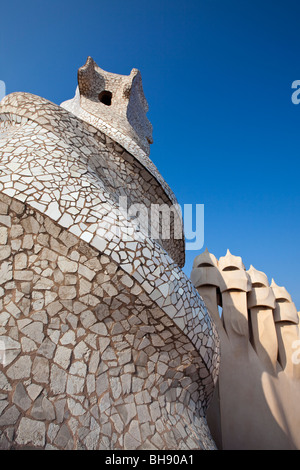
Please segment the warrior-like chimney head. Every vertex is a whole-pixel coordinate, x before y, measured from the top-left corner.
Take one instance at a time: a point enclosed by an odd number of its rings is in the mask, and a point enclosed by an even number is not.
[[[78,69],[78,86],[75,97],[71,100],[64,102],[61,106],[72,112],[82,119],[90,123],[104,132],[123,146],[133,154],[137,156],[136,153],[142,152],[149,156],[152,139],[152,126],[146,116],[148,109],[148,104],[144,95],[142,84],[141,73],[136,69],[132,69],[130,75],[126,76],[107,72],[100,68],[91,57],[88,57],[86,64]]]

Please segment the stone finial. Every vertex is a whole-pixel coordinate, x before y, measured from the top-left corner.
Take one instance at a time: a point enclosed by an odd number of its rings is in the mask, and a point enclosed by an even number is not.
[[[191,274],[191,280],[196,287],[205,286],[212,286],[219,287],[220,283],[220,274],[218,268],[218,260],[213,254],[209,253],[207,247],[204,252],[203,252],[194,259],[193,268]]]
[[[144,152],[148,157],[150,152],[150,144],[153,143],[152,134],[152,126],[146,116],[148,109],[148,104],[144,95],[141,76],[140,72],[134,68],[128,76],[107,72],[100,68],[90,56],[84,65],[78,69],[78,87],[75,97],[71,100],[63,102],[61,106],[98,128],[109,136],[115,140],[134,155],[140,152]]]
[[[218,262],[217,258],[213,254],[209,252],[207,248],[206,247],[205,251],[198,255],[194,260],[193,264],[193,268],[205,267],[210,266],[218,266]]]
[[[285,287],[281,286],[279,286],[275,283],[274,279],[272,279],[271,286],[273,290],[276,300],[276,301],[287,302],[292,302],[292,300],[291,296],[288,292]]]
[[[221,292],[232,290],[237,290],[247,292],[251,289],[251,283],[248,275],[246,271],[241,257],[232,255],[228,248],[226,255],[219,258],[219,267],[221,274],[221,281],[220,286]]]
[[[248,294],[248,308],[261,307],[275,309],[275,297],[272,289],[269,285],[268,279],[265,273],[257,270],[251,265],[248,271],[247,271],[250,277],[252,285],[252,290]]]
[[[275,282],[273,278],[272,280],[271,287],[275,296],[276,301],[274,313],[274,320],[276,323],[281,322],[288,322],[296,324],[300,323],[299,322],[299,318],[297,310],[295,305],[292,300],[291,296],[288,292],[284,286],[278,286]]]
[[[269,287],[269,283],[267,275],[265,273],[254,268],[253,265],[250,265],[250,267],[248,271],[247,271],[250,277],[252,284],[253,287]]]
[[[226,255],[222,257],[220,257],[219,262],[219,267],[220,271],[232,270],[233,269],[245,270],[245,267],[242,261],[242,258],[238,256],[232,255],[228,248]]]

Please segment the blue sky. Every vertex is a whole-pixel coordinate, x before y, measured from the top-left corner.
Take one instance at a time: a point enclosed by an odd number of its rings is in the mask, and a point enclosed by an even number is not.
[[[144,90],[150,107],[148,116],[154,127],[154,143],[151,147],[151,157],[175,193],[180,204],[205,204],[205,246],[218,257],[223,256],[229,248],[232,253],[242,256],[246,269],[252,264],[290,292],[296,305],[300,310],[299,270],[300,260],[299,237],[300,230],[299,161],[300,126],[300,105],[291,104],[292,81],[300,79],[299,26],[300,3],[296,0],[162,0],[116,0],[56,1],[47,2],[10,0],[1,4],[0,51],[0,80],[6,81],[7,93],[22,91],[34,93],[58,104],[74,95],[77,71],[89,54],[106,71],[128,75],[134,66],[142,72]],[[189,275],[196,252],[188,251],[184,271]]]

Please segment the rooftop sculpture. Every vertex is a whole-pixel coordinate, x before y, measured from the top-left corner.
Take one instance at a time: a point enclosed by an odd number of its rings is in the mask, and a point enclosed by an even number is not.
[[[220,372],[216,389],[208,411],[208,422],[214,438],[219,449],[237,449],[288,450],[300,448],[299,430],[300,376],[300,362],[299,358],[300,344],[299,314],[289,294],[284,287],[279,287],[273,280],[270,286],[267,275],[251,266],[247,272],[241,258],[228,252],[218,260],[215,256],[206,250],[195,258],[191,275],[191,279],[205,302],[208,309],[215,321],[220,338],[221,348],[221,357]]]
[[[90,57],[78,74],[78,90],[74,99],[59,106],[39,97],[25,93],[14,93],[5,97],[0,104],[0,312],[0,449],[208,449],[216,448],[206,423],[206,410],[217,380],[219,360],[219,335],[201,297],[180,268],[184,263],[184,239],[151,239],[143,224],[137,229],[134,221],[120,210],[118,199],[126,196],[131,204],[142,203],[147,208],[154,204],[173,205],[177,200],[150,159],[151,125],[146,117],[147,104],[143,94],[140,73],[135,69],[126,77],[103,72]]]

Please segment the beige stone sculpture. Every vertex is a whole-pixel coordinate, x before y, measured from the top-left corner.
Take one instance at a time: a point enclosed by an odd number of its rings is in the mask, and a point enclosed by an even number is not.
[[[184,263],[184,239],[151,239],[144,223],[138,224],[119,204],[119,198],[127,198],[129,206],[139,203],[145,212],[154,204],[170,207],[176,203],[175,197],[148,156],[151,139],[151,126],[146,117],[147,104],[142,89],[140,74],[135,70],[128,76],[118,76],[102,71],[90,57],[84,67],[79,70],[79,87],[75,99],[61,107],[34,95],[14,93],[5,97],[0,104],[0,449],[215,449],[206,421],[206,410],[216,384],[219,362],[219,336],[198,292],[180,268]]]
[[[191,279],[205,302],[216,324],[221,342],[221,358],[219,379],[213,398],[208,410],[208,422],[213,436],[219,449],[300,449],[300,382],[299,378],[300,370],[300,347],[299,315],[291,298],[285,288],[277,286],[273,279],[270,286],[266,275],[252,267],[246,271],[241,258],[233,255],[229,252],[218,260],[206,250],[195,258],[191,275]]]

